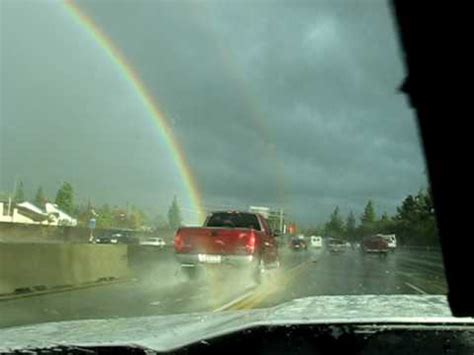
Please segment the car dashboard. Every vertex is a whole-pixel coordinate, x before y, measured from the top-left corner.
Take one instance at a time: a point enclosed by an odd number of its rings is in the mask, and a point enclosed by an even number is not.
[[[472,355],[474,351],[474,329],[473,325],[431,324],[426,325],[402,324],[352,324],[310,325],[266,326],[258,326],[208,339],[204,339],[181,348],[165,352],[175,354],[222,354],[237,348],[240,353],[263,354],[378,354],[384,353],[391,354],[403,353],[408,354],[467,354]],[[37,349],[28,349],[31,353],[44,354],[112,354],[118,353],[133,354],[159,354],[164,352],[132,345],[126,346],[104,346],[58,345],[53,348]],[[17,354],[23,354],[26,349],[11,352]]]

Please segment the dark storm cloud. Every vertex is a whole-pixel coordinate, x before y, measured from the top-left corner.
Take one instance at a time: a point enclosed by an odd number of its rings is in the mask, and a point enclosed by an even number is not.
[[[185,151],[207,206],[240,206],[264,203],[288,208],[295,219],[307,223],[321,222],[337,204],[345,213],[352,209],[359,214],[368,198],[375,200],[378,210],[392,212],[396,205],[406,194],[415,192],[426,184],[423,161],[413,117],[405,98],[396,90],[405,76],[391,17],[387,3],[371,1],[283,2],[271,1],[217,2],[174,2],[86,1],[77,3],[94,19],[122,50],[138,72],[169,119]],[[133,146],[125,169],[117,156],[107,150],[102,156],[118,169],[126,182],[135,189],[133,195],[146,204],[152,203],[138,189],[147,187],[157,172],[145,169],[141,154],[152,155],[159,148],[147,145],[147,129],[134,120],[130,122],[144,147],[136,148],[137,139],[125,139],[123,147]],[[88,63],[97,81],[110,80],[90,61],[78,56],[74,65],[80,69],[81,61]],[[65,128],[72,123],[48,111],[47,119]],[[87,107],[106,116],[112,114],[99,108],[102,101]],[[112,92],[102,97],[106,104],[117,105]],[[117,140],[122,139],[129,127],[117,128]],[[82,190],[98,190],[89,178]],[[168,190],[172,179],[163,178],[161,189]],[[32,123],[21,128],[24,132],[35,129]],[[86,95],[81,88],[75,88],[75,95]],[[45,39],[44,46],[56,46]],[[124,111],[129,101],[121,101]],[[98,127],[105,121],[97,118]],[[97,144],[97,136],[89,143]]]

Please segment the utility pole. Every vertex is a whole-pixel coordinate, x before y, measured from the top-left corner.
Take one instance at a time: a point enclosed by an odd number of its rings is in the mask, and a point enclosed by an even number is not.
[[[279,229],[280,233],[283,233],[283,209],[280,208],[280,218]]]
[[[10,216],[12,205],[12,194],[14,199],[16,194],[17,182],[17,177],[15,176],[13,188],[13,192],[14,193],[10,194],[8,202],[8,213],[7,211],[8,216]],[[13,223],[13,213],[11,216],[11,220]]]
[[[10,216],[10,212],[11,208],[12,197],[10,195],[8,199],[8,204],[7,215]]]

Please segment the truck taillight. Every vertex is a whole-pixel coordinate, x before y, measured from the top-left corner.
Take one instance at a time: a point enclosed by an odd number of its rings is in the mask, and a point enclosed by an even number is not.
[[[178,252],[182,251],[182,250],[184,246],[184,242],[183,238],[178,231],[175,237],[174,243],[175,249],[175,251]]]
[[[255,252],[255,248],[256,242],[255,234],[252,232],[249,237],[247,244],[247,249],[250,254],[254,253]]]

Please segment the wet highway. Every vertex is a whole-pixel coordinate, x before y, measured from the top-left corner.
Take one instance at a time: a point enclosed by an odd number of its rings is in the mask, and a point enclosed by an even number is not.
[[[249,274],[228,269],[223,270],[219,265],[209,269],[197,280],[189,281],[180,273],[172,251],[141,247],[130,253],[130,264],[133,271],[133,279],[105,285],[78,289],[71,291],[16,298],[0,301],[0,327],[5,327],[52,321],[111,318],[195,312],[250,309],[273,306],[297,298],[320,295],[393,294],[447,294],[442,264],[441,255],[435,251],[399,249],[385,258],[374,255],[364,255],[356,250],[349,250],[342,254],[330,254],[324,249],[312,249],[305,251],[280,250],[281,268],[266,273],[263,282],[259,285],[255,284]]]

